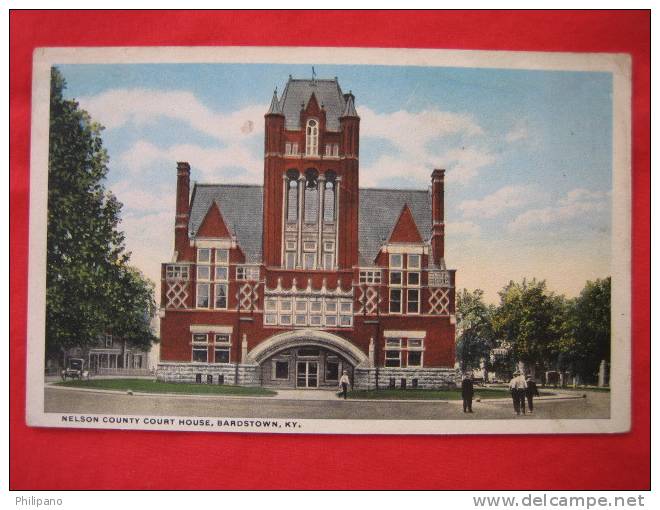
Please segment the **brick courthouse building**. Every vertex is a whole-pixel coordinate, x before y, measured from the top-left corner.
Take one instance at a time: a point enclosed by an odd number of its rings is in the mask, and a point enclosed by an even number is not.
[[[228,184],[195,184],[190,192],[190,164],[178,162],[174,257],[162,265],[161,294],[161,347],[158,374],[159,380],[307,388],[337,387],[342,371],[347,369],[356,388],[392,387],[437,387],[455,379],[455,271],[446,269],[444,259],[444,170],[433,170],[427,191],[359,188],[359,118],[352,93],[344,94],[336,80],[303,80],[290,78],[280,98],[275,93],[265,119],[264,186]]]

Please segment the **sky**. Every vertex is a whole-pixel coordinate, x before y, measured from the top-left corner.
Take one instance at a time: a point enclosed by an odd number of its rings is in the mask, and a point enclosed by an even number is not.
[[[427,189],[433,168],[445,168],[446,265],[457,270],[457,287],[484,290],[487,301],[497,303],[499,290],[511,280],[534,277],[547,280],[549,290],[569,296],[578,295],[586,281],[610,275],[612,160],[612,78],[610,73],[398,66],[316,65],[317,78],[337,78],[344,92],[353,91],[360,119],[360,186]],[[220,64],[146,64],[106,65],[72,64],[58,66],[67,81],[66,97],[76,99],[105,129],[102,136],[110,157],[107,186],[124,205],[121,225],[133,263],[158,285],[161,263],[172,259],[177,160],[191,163],[191,179],[201,183],[263,183],[263,118],[276,87],[281,93],[289,76],[311,78],[311,65]]]

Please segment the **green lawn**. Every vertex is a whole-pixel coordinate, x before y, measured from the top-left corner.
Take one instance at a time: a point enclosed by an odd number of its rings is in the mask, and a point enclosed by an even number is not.
[[[273,396],[277,392],[259,387],[248,387],[228,385],[208,384],[176,383],[160,382],[147,379],[92,379],[90,380],[76,380],[56,383],[57,385],[78,388],[87,388],[122,391],[128,391],[148,393],[175,394],[207,394],[249,396]]]
[[[406,389],[408,390],[394,389],[383,389],[381,390],[357,390],[348,392],[348,398],[359,399],[390,399],[394,400],[399,399],[411,399],[446,400],[461,400],[461,389],[451,390]],[[510,392],[506,389],[488,389],[475,389],[474,399],[480,398],[482,399],[510,397]]]

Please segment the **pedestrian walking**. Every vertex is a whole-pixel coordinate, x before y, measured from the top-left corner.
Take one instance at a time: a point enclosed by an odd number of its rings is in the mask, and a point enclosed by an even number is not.
[[[530,414],[533,414],[533,408],[534,410],[533,402],[534,396],[539,396],[539,392],[536,384],[530,373],[527,377],[526,384],[527,385],[526,390],[526,395],[527,399],[528,407]]]
[[[520,371],[516,370],[513,375],[514,375],[509,384],[509,388],[511,392],[515,414],[519,416],[521,412],[525,415],[525,398],[527,385],[524,377]]]
[[[463,413],[472,413],[472,401],[474,393],[473,383],[472,378],[470,373],[465,373],[462,380],[461,390],[463,402]]]
[[[350,384],[350,379],[346,370],[344,370],[339,382],[339,386],[341,390],[344,399],[347,399],[347,394],[348,388]]]

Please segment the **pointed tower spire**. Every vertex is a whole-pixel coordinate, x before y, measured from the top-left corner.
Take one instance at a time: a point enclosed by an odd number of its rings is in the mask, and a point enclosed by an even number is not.
[[[344,96],[346,101],[346,103],[341,117],[359,117],[356,110],[354,100],[354,95],[350,92]]]
[[[279,101],[277,95],[277,88],[275,88],[269,110],[268,109],[267,115],[270,114],[282,114],[282,109]]]

